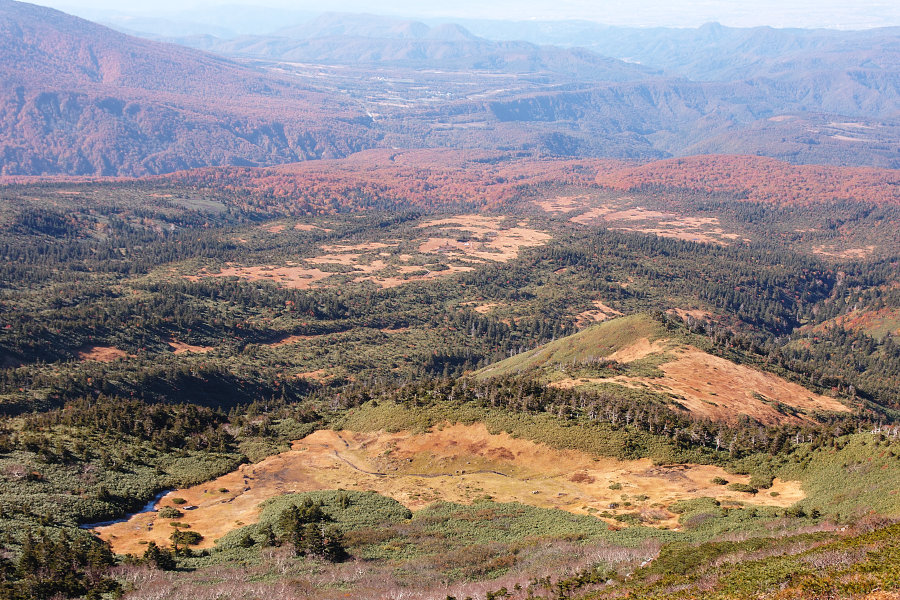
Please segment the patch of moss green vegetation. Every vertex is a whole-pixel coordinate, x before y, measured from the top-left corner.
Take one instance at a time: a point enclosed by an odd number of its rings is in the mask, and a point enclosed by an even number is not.
[[[508,375],[539,368],[557,370],[572,369],[572,377],[588,376],[592,364],[603,365],[602,360],[625,348],[629,347],[643,339],[647,339],[651,342],[668,337],[665,329],[655,320],[646,315],[639,314],[615,319],[589,327],[564,339],[553,342],[482,369],[476,373],[476,377],[490,377]],[[635,367],[639,372],[642,368],[654,372],[653,368],[667,361],[665,358],[656,357]]]
[[[900,558],[900,526],[893,525],[865,533],[842,535],[831,533],[800,534],[772,540],[753,539],[737,542],[713,542],[696,545],[671,544],[665,547],[656,561],[636,574],[634,583],[630,587],[631,594],[649,599],[702,597],[716,600],[754,598],[777,593],[796,598],[809,599],[832,597],[846,598],[857,597],[880,590],[890,592],[900,589],[900,571],[897,566]]]
[[[590,516],[572,514],[561,510],[537,508],[517,503],[497,503],[484,499],[471,505],[440,502],[413,513],[392,499],[370,492],[324,491],[286,495],[265,502],[258,523],[235,530],[219,540],[214,550],[207,555],[189,560],[185,564],[195,567],[229,563],[238,560],[251,564],[258,562],[257,553],[267,545],[267,540],[282,535],[279,518],[288,507],[306,502],[320,503],[329,523],[343,530],[347,549],[355,558],[370,561],[388,561],[393,564],[426,562],[451,580],[498,576],[517,562],[519,553],[540,548],[544,544],[559,542],[585,543],[604,540],[617,546],[636,547],[648,539],[665,540],[676,539],[678,534],[642,527],[614,530],[602,521]]]
[[[800,479],[808,497],[799,504],[809,510],[816,508],[843,521],[852,521],[870,512],[900,518],[900,499],[897,492],[900,488],[900,447],[881,436],[864,433],[838,438],[834,444],[812,450],[802,447],[790,456],[778,473],[778,477]]]

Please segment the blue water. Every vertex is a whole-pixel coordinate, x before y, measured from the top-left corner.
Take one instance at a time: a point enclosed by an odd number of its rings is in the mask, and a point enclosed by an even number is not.
[[[150,512],[156,512],[154,507],[158,501],[172,490],[165,490],[157,494],[153,499],[152,499],[140,510],[136,512],[128,514],[121,518],[102,522],[83,524],[79,526],[82,529],[92,529],[98,527],[106,526],[126,521],[135,515]]]

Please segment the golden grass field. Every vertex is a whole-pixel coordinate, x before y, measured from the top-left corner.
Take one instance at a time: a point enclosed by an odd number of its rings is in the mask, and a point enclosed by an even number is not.
[[[654,354],[667,353],[673,359],[659,366],[664,375],[660,377],[637,377],[625,375],[605,378],[564,378],[555,380],[551,385],[562,388],[572,388],[588,384],[613,383],[634,388],[645,388],[675,396],[680,405],[695,415],[717,421],[735,422],[740,415],[747,415],[765,424],[803,421],[805,417],[786,415],[777,409],[780,403],[804,413],[825,412],[850,412],[849,408],[835,399],[816,393],[776,375],[732,362],[689,346],[667,348],[666,342],[658,340],[651,343],[648,339],[642,339],[612,354],[608,358],[625,364]]]
[[[730,475],[719,467],[702,465],[655,465],[648,459],[625,461],[569,450],[560,450],[504,434],[491,434],[483,424],[448,424],[422,434],[321,430],[293,443],[292,449],[252,465],[246,465],[215,480],[167,494],[156,507],[173,506],[172,498],[183,498],[194,510],[184,510],[180,521],[205,537],[199,547],[211,547],[216,539],[238,527],[257,521],[260,502],[286,493],[331,489],[370,490],[394,498],[414,511],[439,500],[466,503],[489,496],[500,502],[514,502],[584,514],[639,513],[649,526],[677,528],[677,517],[666,509],[674,502],[688,498],[713,497],[721,501],[787,507],[805,497],[798,482],[776,480],[771,490],[753,496],[712,483],[717,476],[733,482],[749,483],[749,476]],[[124,522],[94,530],[119,553],[141,553],[149,541],[167,545],[173,529],[169,521],[158,517],[156,513],[141,513]],[[607,517],[611,527],[623,525]]]

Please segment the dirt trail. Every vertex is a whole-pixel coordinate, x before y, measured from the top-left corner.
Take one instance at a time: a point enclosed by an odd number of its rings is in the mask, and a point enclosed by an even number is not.
[[[168,493],[156,506],[176,506],[172,498],[183,498],[193,510],[183,510],[181,521],[205,537],[199,547],[211,547],[216,539],[237,527],[257,521],[261,501],[286,493],[330,489],[372,490],[394,498],[415,511],[439,500],[468,503],[489,494],[499,502],[517,501],[525,504],[591,514],[602,511],[653,514],[650,525],[675,527],[678,519],[664,508],[681,499],[705,496],[769,505],[788,506],[805,497],[797,482],[776,481],[771,491],[779,492],[777,498],[763,493],[753,497],[712,484],[714,476],[745,483],[750,477],[730,475],[716,466],[655,466],[650,460],[620,461],[575,451],[562,451],[504,434],[491,435],[483,424],[449,425],[424,434],[372,432],[368,433],[322,430],[294,443],[291,450],[239,469],[213,481]],[[119,553],[142,553],[148,541],[168,546],[173,527],[154,513],[143,513],[123,522],[94,530]],[[616,482],[622,489],[609,489]],[[610,510],[611,502],[621,506]]]

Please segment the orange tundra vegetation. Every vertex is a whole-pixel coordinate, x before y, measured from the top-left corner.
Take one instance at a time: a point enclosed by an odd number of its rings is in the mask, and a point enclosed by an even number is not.
[[[664,160],[600,173],[595,181],[602,186],[620,190],[633,190],[646,186],[660,186],[704,191],[742,194],[747,200],[780,204],[804,204],[848,199],[884,204],[900,204],[900,170],[871,168],[812,165],[794,165],[770,158],[738,155],[707,155]]]
[[[162,181],[233,192],[253,211],[275,207],[287,214],[329,213],[365,208],[392,208],[399,204],[424,207],[463,206],[470,208],[489,208],[508,203],[538,185],[569,185],[592,186],[597,173],[615,170],[628,164],[620,161],[595,159],[555,159],[524,157],[499,152],[429,149],[425,150],[371,150],[360,152],[344,159],[324,160],[261,168],[228,167],[208,168],[182,172],[162,177]]]

